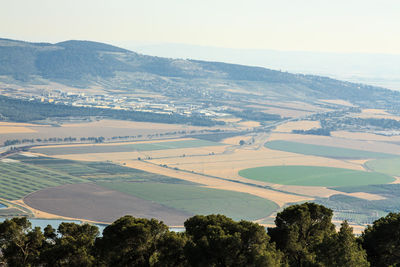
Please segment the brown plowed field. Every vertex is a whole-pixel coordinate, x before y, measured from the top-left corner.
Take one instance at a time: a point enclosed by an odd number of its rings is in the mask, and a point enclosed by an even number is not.
[[[127,214],[137,217],[146,218],[155,218],[162,221],[168,225],[173,226],[183,225],[183,222],[192,215],[155,203],[126,194],[104,188],[91,183],[79,184],[66,185],[40,190],[31,194],[24,198],[24,202],[31,207],[46,212],[72,218],[77,218],[109,223]]]

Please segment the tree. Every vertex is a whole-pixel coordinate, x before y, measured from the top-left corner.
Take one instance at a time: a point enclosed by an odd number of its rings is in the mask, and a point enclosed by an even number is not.
[[[105,228],[103,232],[103,237],[96,240],[96,248],[100,266],[150,266],[155,264],[159,255],[157,248],[157,242],[169,231],[167,226],[165,224],[154,219],[135,218],[128,215],[117,220],[113,223]]]
[[[188,265],[185,255],[184,248],[186,244],[187,240],[186,234],[184,233],[167,232],[161,236],[156,242],[156,251],[152,258],[152,266],[169,267],[183,267]]]
[[[51,226],[47,226],[44,231],[44,236],[47,238],[48,242],[42,254],[42,263],[46,266],[93,266],[95,262],[94,251],[94,246],[95,240],[99,233],[98,227],[93,225],[87,224],[61,223],[58,228],[58,236]]]
[[[212,215],[204,216],[198,215],[188,219],[185,223],[186,233],[189,239],[185,248],[186,256],[191,266],[281,266],[282,254],[276,250],[274,245],[269,242],[269,238],[263,226],[247,221],[235,222],[231,219],[222,215]]]
[[[390,213],[385,217],[381,218],[375,221],[372,226],[368,226],[361,236],[361,242],[364,249],[366,250],[371,266],[400,266],[400,213]]]
[[[317,254],[318,261],[324,263],[325,266],[340,267],[344,266],[353,267],[365,267],[369,266],[369,262],[367,260],[367,255],[365,250],[358,244],[356,239],[353,233],[353,229],[348,225],[347,221],[344,221],[341,225],[339,232],[325,239],[320,247],[319,251]]]
[[[317,255],[319,246],[322,244],[323,240],[335,234],[335,227],[331,221],[333,211],[323,206],[312,203],[302,203],[304,204],[289,206],[281,212],[277,214],[275,221],[276,227],[267,229],[271,237],[271,241],[276,243],[278,249],[279,249],[285,253],[291,266],[314,266],[318,265]]]
[[[0,246],[2,254],[2,264],[10,266],[36,266],[39,262],[41,249],[44,241],[44,237],[39,227],[31,228],[31,223],[24,217],[20,218],[14,218],[10,220],[6,220],[0,224]]]

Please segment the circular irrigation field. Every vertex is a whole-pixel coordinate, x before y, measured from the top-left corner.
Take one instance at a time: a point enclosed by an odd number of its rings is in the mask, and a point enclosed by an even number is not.
[[[334,187],[339,186],[355,186],[375,184],[384,184],[392,182],[396,179],[383,173],[360,171],[340,168],[328,167],[306,166],[267,166],[265,167],[259,167],[246,169],[239,171],[239,175],[245,178],[278,184],[285,185],[316,186]]]

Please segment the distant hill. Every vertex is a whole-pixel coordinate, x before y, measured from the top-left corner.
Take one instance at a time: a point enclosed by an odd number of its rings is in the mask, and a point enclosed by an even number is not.
[[[23,83],[30,84],[37,78],[83,88],[95,85],[111,89],[127,90],[138,89],[152,91],[171,96],[182,96],[196,98],[200,95],[214,94],[214,99],[219,96],[229,98],[236,94],[229,89],[233,88],[241,94],[250,94],[264,95],[271,100],[288,99],[308,102],[318,99],[342,99],[361,106],[388,108],[398,105],[400,93],[377,87],[341,81],[325,77],[310,75],[294,74],[258,67],[254,67],[232,64],[194,60],[172,59],[142,55],[131,51],[106,44],[88,41],[67,41],[54,44],[46,43],[34,43],[5,39],[0,39],[0,76],[6,76]]]

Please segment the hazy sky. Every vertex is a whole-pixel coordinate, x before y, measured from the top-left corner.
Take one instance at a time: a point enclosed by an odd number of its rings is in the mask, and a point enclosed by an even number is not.
[[[400,54],[400,0],[237,0],[105,0],[0,0],[0,37],[36,41],[57,42],[70,39],[84,39],[119,44],[136,42],[143,43],[179,43],[234,48],[344,52],[392,53]]]

